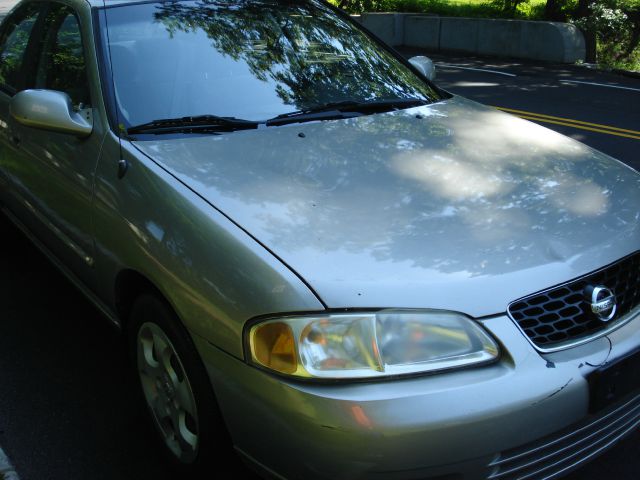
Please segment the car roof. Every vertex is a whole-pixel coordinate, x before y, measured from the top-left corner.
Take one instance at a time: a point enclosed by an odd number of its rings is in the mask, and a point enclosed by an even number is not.
[[[87,5],[87,4],[91,7],[102,7],[106,4],[108,6],[139,3],[145,3],[150,0],[81,0],[66,0],[66,4],[67,3],[74,5]],[[57,1],[55,0],[23,0],[18,2],[10,9],[8,13],[15,10],[21,5],[26,3],[48,1]],[[182,0],[176,0],[179,1],[184,1]]]
[[[146,3],[150,0],[91,0],[85,0],[93,7],[102,7],[106,4],[107,6],[127,4],[142,3]]]
[[[88,0],[84,0],[92,7],[103,7],[106,2],[107,6],[128,4],[132,4],[149,3],[153,1],[157,1],[160,2],[164,0],[103,0]],[[171,0],[174,1],[188,1],[186,0]]]
[[[91,8],[96,7],[100,7],[109,6],[113,6],[131,4],[149,3],[154,0],[66,0],[73,4],[88,4]],[[43,1],[41,0],[24,0],[15,6],[31,1]],[[186,0],[172,0],[175,1],[188,1]],[[162,0],[155,0],[157,1],[164,1]]]

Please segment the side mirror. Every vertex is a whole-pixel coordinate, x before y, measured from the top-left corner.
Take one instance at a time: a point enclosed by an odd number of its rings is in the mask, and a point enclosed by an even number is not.
[[[91,116],[83,116],[79,113],[74,111],[70,97],[65,93],[52,90],[24,90],[12,97],[9,107],[11,115],[20,123],[26,126],[47,130],[70,134],[80,137],[86,137],[90,135],[93,128]]]
[[[435,80],[436,76],[436,70],[433,61],[429,58],[425,56],[416,56],[409,59],[409,62],[426,78],[431,81]]]

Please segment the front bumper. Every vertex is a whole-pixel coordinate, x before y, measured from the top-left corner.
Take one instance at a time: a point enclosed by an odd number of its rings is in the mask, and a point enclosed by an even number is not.
[[[455,479],[511,478],[513,468],[522,459],[523,468],[544,468],[545,477],[557,470],[564,473],[597,453],[609,443],[601,442],[589,451],[579,452],[605,424],[609,425],[611,443],[636,426],[632,420],[622,431],[609,424],[621,415],[628,420],[640,417],[636,403],[617,415],[614,407],[589,418],[589,389],[586,377],[604,363],[614,361],[640,346],[640,318],[635,319],[607,336],[568,350],[542,355],[536,351],[508,317],[502,316],[483,321],[483,325],[504,343],[501,362],[488,366],[427,376],[366,383],[322,384],[293,382],[267,374],[224,353],[201,339],[195,339],[208,371],[222,411],[237,449],[247,458],[276,476],[291,479],[346,479],[359,478],[413,480],[436,477]],[[548,454],[577,440],[573,435],[563,443],[555,440],[598,421],[587,440],[581,440],[572,461],[556,467],[552,465],[559,457]]]

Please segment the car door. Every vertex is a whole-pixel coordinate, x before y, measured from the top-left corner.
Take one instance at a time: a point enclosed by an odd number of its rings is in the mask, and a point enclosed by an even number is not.
[[[99,123],[94,123],[93,133],[86,138],[24,126],[9,117],[8,122],[14,147],[13,160],[3,162],[20,205],[29,222],[29,226],[46,245],[52,253],[86,283],[90,283],[94,254],[92,219],[92,205],[94,172],[105,131]],[[90,33],[90,25],[85,24],[84,32],[78,14],[68,5],[50,2],[44,9],[39,27],[33,34],[38,36],[32,51],[36,64],[25,73],[25,86],[66,92],[71,99],[75,110],[93,121],[93,99],[96,95],[96,89],[92,92],[88,81],[83,33]]]

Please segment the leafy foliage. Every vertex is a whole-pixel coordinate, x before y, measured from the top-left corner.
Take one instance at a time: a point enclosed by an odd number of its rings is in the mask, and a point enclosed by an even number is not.
[[[586,31],[595,31],[600,37],[607,38],[613,36],[626,29],[628,17],[620,7],[620,0],[605,0],[605,2],[599,3],[595,3],[590,6],[590,16],[579,18],[573,21],[575,25]]]
[[[510,16],[515,16],[517,10],[519,5],[523,3],[528,3],[528,0],[493,0],[501,8],[503,12]]]
[[[595,1],[591,0],[588,6],[588,14],[571,21],[586,33],[597,37],[598,59],[601,63],[612,66],[619,66],[631,68],[638,67],[640,63],[640,52],[638,48],[640,41],[640,0],[601,0]]]
[[[1,42],[0,51],[0,83],[13,88],[19,87],[20,79],[18,77],[19,68],[23,60],[25,54],[30,33],[35,23],[37,13],[34,8],[33,11],[27,11],[24,17],[21,14],[14,24],[10,26]]]
[[[80,31],[78,21],[70,8],[62,5],[50,11],[45,20],[45,24],[49,29],[45,41],[45,45],[38,71],[36,82],[36,88],[44,88],[66,92],[71,98],[74,105],[90,103],[87,80],[85,70],[85,63]]]

